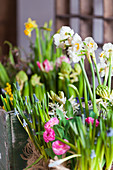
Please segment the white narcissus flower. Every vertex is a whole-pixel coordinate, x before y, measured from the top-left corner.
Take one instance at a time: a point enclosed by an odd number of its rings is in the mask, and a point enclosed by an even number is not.
[[[84,50],[82,49],[84,45],[83,46],[82,38],[76,33],[73,37],[72,41],[71,42],[72,47],[74,48],[76,52],[81,52],[79,51]]]
[[[102,51],[99,56],[100,62],[100,63],[104,63],[103,62],[107,64],[105,65],[109,66],[110,62],[109,64],[109,52],[107,51]],[[111,63],[113,66],[113,56],[111,59]]]
[[[81,60],[81,58],[85,59],[85,55],[83,55],[81,53],[77,53],[76,51],[76,47],[69,47],[68,50],[68,54],[70,58],[70,59],[72,62],[77,63]],[[82,56],[77,56],[79,55],[81,54],[81,55]]]
[[[109,43],[105,43],[103,47],[103,50],[100,54],[99,58],[101,63],[104,63],[102,62],[106,63],[106,64],[108,67],[110,63],[109,62],[110,51],[111,52],[113,53],[113,44]],[[113,57],[111,57],[111,64],[113,67]]]
[[[71,40],[70,40],[72,37],[74,33],[74,32],[70,27],[66,26],[62,26],[62,28],[61,28],[59,33],[57,33],[53,36],[55,44],[57,47],[65,49],[66,47],[66,45],[70,45]]]
[[[53,36],[55,45],[59,48],[60,48],[64,49],[65,47],[65,43],[62,41],[61,43],[61,38],[60,34],[56,33],[58,34],[56,34]]]
[[[101,62],[97,64],[97,67],[101,77],[102,77],[106,76],[104,75],[107,74],[108,70],[109,70],[107,64],[103,63],[105,62]]]
[[[106,57],[107,53],[104,51],[102,51],[99,55],[100,62],[104,62],[108,59]]]
[[[105,43],[103,47],[104,52],[106,56],[106,60],[105,63],[106,61],[109,66],[109,61],[110,53],[111,51],[113,56],[113,44],[109,43]],[[113,66],[113,57],[111,57],[111,63]]]
[[[68,54],[72,62],[73,61],[75,63],[79,62],[81,59],[81,58],[85,58],[84,54],[83,56],[81,52],[82,51],[84,46],[82,40],[82,38],[76,33],[73,37],[71,43],[71,47],[68,48]]]
[[[74,33],[73,29],[69,28],[71,27],[66,26],[62,26],[62,28],[60,30],[60,35],[62,40],[65,39],[67,39],[71,36],[72,37]]]
[[[97,45],[93,39],[92,37],[87,37],[86,39],[85,37],[84,43],[87,45],[84,45],[84,48],[90,52],[92,53],[93,52],[96,50],[97,50],[98,46]]]
[[[103,50],[108,52],[113,51],[113,44],[109,43],[105,43],[103,47]]]
[[[105,63],[108,67],[109,65],[108,59],[109,57],[109,52],[105,51],[102,51],[99,55],[99,59],[102,66],[102,63]]]

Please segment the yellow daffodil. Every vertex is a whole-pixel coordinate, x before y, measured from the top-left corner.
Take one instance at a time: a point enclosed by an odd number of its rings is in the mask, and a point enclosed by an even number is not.
[[[28,18],[28,22],[25,23],[25,28],[28,29],[35,28],[39,26],[37,25],[35,20],[33,20],[30,18]]]
[[[35,20],[33,20],[30,18],[28,18],[28,20],[25,24],[25,28],[24,33],[26,36],[31,37],[31,32],[33,29],[38,27],[38,25],[37,25]]]
[[[31,37],[31,30],[29,29],[25,29],[24,32],[25,35],[29,37]]]

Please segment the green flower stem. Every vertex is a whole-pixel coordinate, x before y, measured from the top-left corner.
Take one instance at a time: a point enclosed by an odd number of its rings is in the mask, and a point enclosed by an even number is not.
[[[93,110],[96,114],[97,112],[96,102],[96,98],[95,85],[95,77],[93,65],[91,59],[90,54],[88,53],[86,53],[86,55],[88,59],[90,66],[92,74],[93,90],[93,103],[92,101],[93,105]]]
[[[95,67],[97,75],[97,77],[99,85],[103,84],[101,82],[101,80],[100,75],[98,70],[96,61],[95,52],[94,54],[93,52],[92,57]]]
[[[84,84],[83,82],[84,86],[84,95],[85,105],[86,117],[89,117],[89,113],[88,102],[87,92],[85,78],[84,80]]]
[[[74,151],[76,151],[76,147],[72,144],[68,142],[67,142],[64,140],[56,136],[55,137],[56,139],[71,147]]]
[[[77,94],[79,100],[81,112],[83,114],[84,113],[83,110],[81,98],[78,90],[74,85],[70,84],[69,83],[69,87],[72,87],[75,91]]]
[[[109,72],[108,83],[109,91],[111,91],[111,75],[112,67],[111,62],[112,52],[110,52],[109,55],[109,59],[110,63],[109,68]]]
[[[41,105],[42,104],[38,103],[37,104],[39,111],[39,112],[41,119],[42,122],[45,123],[45,121],[42,109],[41,110]]]
[[[41,61],[42,63],[42,57],[40,43],[39,36],[39,32],[38,28],[35,28],[36,34],[35,47],[35,64],[38,59],[40,63]]]
[[[83,64],[81,60],[80,59],[80,63],[83,73],[86,83],[89,93],[92,103],[93,101],[93,96],[92,92],[88,78]]]
[[[111,170],[112,162],[112,161],[108,163],[110,164],[107,165],[105,170]]]
[[[69,83],[69,79],[67,78],[65,78],[65,82],[67,93],[67,99],[69,99],[69,85],[68,87]]]
[[[16,115],[18,119],[22,126],[23,126],[23,124],[19,116],[17,115]]]
[[[26,131],[30,139],[33,143],[36,149],[40,149],[41,151],[40,145],[37,143],[36,145],[36,141],[34,141],[33,137],[27,125],[26,127],[23,128],[26,130]],[[37,146],[38,146],[38,147],[37,148]]]
[[[105,78],[103,84],[105,86],[106,86],[108,78],[108,72],[106,67],[105,69]]]
[[[86,82],[83,76],[83,83],[84,95],[85,105],[86,117],[89,117],[89,113],[88,102],[87,91]],[[84,65],[84,60],[82,61],[83,63]]]
[[[104,157],[105,147],[104,149],[104,145],[103,143],[101,147],[100,158],[100,164],[102,168],[103,159]]]
[[[78,90],[79,88],[80,97],[83,97],[83,73],[81,72],[79,76],[79,85]]]
[[[12,52],[13,48],[12,44],[8,41],[6,41],[3,43],[9,45],[9,56],[7,57],[9,57],[12,64],[14,65],[15,63],[14,58]]]

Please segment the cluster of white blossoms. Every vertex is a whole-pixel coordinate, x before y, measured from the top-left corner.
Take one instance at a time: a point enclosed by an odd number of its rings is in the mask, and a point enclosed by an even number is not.
[[[98,47],[96,43],[94,41],[92,37],[87,37],[83,42],[82,39],[76,32],[74,35],[74,32],[70,27],[66,26],[62,26],[62,28],[61,28],[59,33],[57,33],[53,36],[56,47],[64,49],[66,49],[71,60],[72,61],[75,63],[79,62],[81,59],[81,58],[85,59],[85,56],[87,50],[89,53],[93,53],[97,48]]]
[[[101,62],[97,64],[98,69],[101,77],[104,77],[106,73],[107,75],[109,71],[110,59],[110,55],[112,55],[113,51],[113,44],[109,43],[105,43],[103,47],[103,51],[101,52],[99,57],[100,61]],[[111,76],[113,76],[113,57],[111,57],[111,61],[112,69]]]
[[[71,61],[75,63],[79,62],[81,59],[81,58],[85,59],[85,57],[86,53],[90,53],[88,54],[93,55],[94,51],[97,50],[98,46],[97,45],[93,39],[92,37],[87,37],[83,42],[82,39],[76,32],[74,35],[74,32],[70,27],[66,26],[62,26],[62,27],[59,32],[60,33],[57,33],[53,36],[56,47],[59,48],[66,49],[69,56],[70,60]],[[101,52],[99,57],[100,61],[97,65],[97,67],[99,71],[101,77],[104,77],[106,73],[107,75],[109,71],[109,69],[110,61],[112,66],[112,71],[111,76],[113,76],[113,57],[111,57],[111,61],[110,60],[110,55],[112,55],[113,51],[113,44],[109,43],[105,43],[103,47],[103,51]]]

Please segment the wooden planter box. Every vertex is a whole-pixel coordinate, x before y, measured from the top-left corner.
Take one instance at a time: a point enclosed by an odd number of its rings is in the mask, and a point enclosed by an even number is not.
[[[24,153],[23,152],[24,146],[26,145],[28,136],[24,129],[21,125],[17,118],[14,114],[15,113],[6,113],[4,110],[0,109],[0,170],[21,170],[26,167],[26,161],[21,158],[20,154]]]

